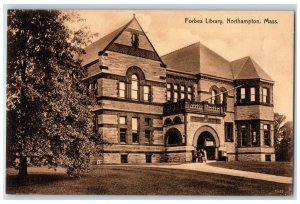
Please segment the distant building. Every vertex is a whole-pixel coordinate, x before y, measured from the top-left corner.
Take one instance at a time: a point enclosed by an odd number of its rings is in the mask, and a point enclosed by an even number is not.
[[[215,160],[242,161],[275,161],[274,146],[273,81],[263,69],[250,57],[246,57],[230,62],[199,42],[172,52],[163,56],[159,56],[135,17],[133,19],[125,25],[86,47],[86,54],[82,55],[83,65],[87,70],[89,76],[83,80],[89,84],[90,93],[97,98],[98,104],[93,110],[96,114],[97,130],[110,145],[103,145],[103,155],[94,155],[94,163],[147,163],[170,162],[191,162],[194,149],[206,149],[208,159]]]

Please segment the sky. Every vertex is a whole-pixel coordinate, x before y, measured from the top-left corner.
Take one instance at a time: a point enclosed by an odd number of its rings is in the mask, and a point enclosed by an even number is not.
[[[247,56],[251,56],[269,75],[275,81],[274,90],[274,111],[287,116],[287,120],[293,121],[293,83],[294,49],[294,16],[293,12],[285,11],[200,11],[193,10],[185,11],[171,11],[119,10],[80,10],[78,12],[81,17],[85,19],[84,24],[88,26],[92,33],[98,33],[96,40],[122,26],[131,20],[134,14],[149,38],[159,55],[163,55],[180,48],[199,41],[226,59],[232,61]],[[227,24],[227,18],[234,19],[260,20],[261,24]],[[205,23],[205,19],[222,20],[224,24],[214,23]],[[191,20],[195,19],[204,21],[202,23],[190,23],[186,22],[186,18]],[[266,18],[270,20],[276,20],[278,24],[263,23]]]

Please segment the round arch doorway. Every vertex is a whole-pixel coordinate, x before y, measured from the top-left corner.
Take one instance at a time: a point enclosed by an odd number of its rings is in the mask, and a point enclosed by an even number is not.
[[[208,160],[217,160],[218,155],[216,155],[216,153],[218,150],[216,146],[216,142],[213,136],[210,132],[206,131],[203,131],[199,136],[197,142],[197,150],[201,149],[206,151],[207,159]]]

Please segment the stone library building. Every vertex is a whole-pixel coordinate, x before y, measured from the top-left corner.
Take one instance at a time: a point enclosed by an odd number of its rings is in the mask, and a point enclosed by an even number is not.
[[[85,48],[86,53],[81,56],[82,64],[89,74],[82,80],[89,85],[89,91],[97,100],[97,105],[94,107],[96,130],[107,143],[101,146],[102,153],[94,156],[92,162],[96,164],[138,163],[187,162],[193,162],[193,153],[200,149],[205,150],[208,160],[241,161],[275,161],[274,142],[273,81],[265,71],[250,57],[246,57],[232,61],[228,61],[200,42],[195,43],[161,56],[159,56],[137,19],[133,17],[128,23],[90,45]]]

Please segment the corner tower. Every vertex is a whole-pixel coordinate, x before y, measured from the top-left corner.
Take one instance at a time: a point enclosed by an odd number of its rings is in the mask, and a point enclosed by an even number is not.
[[[273,99],[273,88],[274,82],[251,57],[246,57],[241,59],[231,62],[231,66],[234,78],[234,85],[236,89],[235,112],[235,120],[237,141],[236,144],[236,160],[241,161],[275,161],[274,140],[274,122]]]

